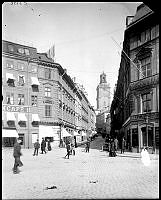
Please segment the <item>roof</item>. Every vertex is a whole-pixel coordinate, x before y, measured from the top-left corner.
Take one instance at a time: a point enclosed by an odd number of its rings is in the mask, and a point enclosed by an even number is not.
[[[128,25],[130,26],[134,23],[135,23],[140,20],[140,19],[153,12],[148,6],[143,3],[144,4],[139,5],[137,8],[136,14],[135,15],[132,20],[132,22]]]

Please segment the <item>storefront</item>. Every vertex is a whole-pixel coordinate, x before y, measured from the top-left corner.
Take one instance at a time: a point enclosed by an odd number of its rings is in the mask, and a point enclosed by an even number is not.
[[[13,147],[16,139],[17,138],[19,137],[18,133],[16,129],[17,128],[4,128],[6,129],[2,129],[2,146],[5,147]]]

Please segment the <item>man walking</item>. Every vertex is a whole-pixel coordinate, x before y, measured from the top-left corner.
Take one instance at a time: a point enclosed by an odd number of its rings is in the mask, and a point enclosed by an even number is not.
[[[20,159],[21,154],[22,156],[21,149],[21,144],[20,146],[21,140],[18,138],[17,137],[15,144],[14,145],[13,156],[15,160],[14,164],[13,171],[14,174],[18,174],[20,172],[18,168],[19,165],[19,167],[23,166],[23,164]]]
[[[35,156],[35,153],[37,157],[38,155],[38,151],[40,147],[39,140],[37,138],[37,140],[34,144],[34,152],[33,156]]]
[[[88,141],[87,139],[86,148],[86,152],[88,152],[89,154],[90,143],[89,139]]]
[[[126,144],[126,142],[124,138],[125,137],[123,137],[121,145],[121,154],[124,153],[125,148]]]
[[[41,147],[41,152],[42,150],[41,154],[43,154],[44,151],[45,153],[46,155],[46,149],[45,151],[46,146],[46,142],[45,142],[44,138],[42,138]]]
[[[69,160],[70,150],[71,152],[70,143],[67,143],[66,145],[67,153],[65,157],[64,157],[65,159],[67,155]]]

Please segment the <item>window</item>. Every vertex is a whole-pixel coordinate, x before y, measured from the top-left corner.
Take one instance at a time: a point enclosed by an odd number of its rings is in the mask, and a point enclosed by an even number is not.
[[[24,105],[24,94],[18,94],[18,105]]]
[[[45,97],[51,97],[51,88],[47,87],[45,87]]]
[[[8,48],[10,52],[13,52],[14,51],[14,47],[12,45],[8,45]]]
[[[45,105],[45,116],[47,117],[51,117],[51,105]]]
[[[35,65],[31,65],[31,71],[33,72],[37,72],[37,66]]]
[[[24,70],[24,63],[19,63],[17,64],[18,70]]]
[[[143,78],[151,76],[152,72],[151,66],[151,62],[150,57],[148,57],[146,58],[141,60],[141,69],[143,77]]]
[[[142,95],[142,102],[143,108],[143,112],[147,112],[151,111],[151,106],[152,108],[151,103],[152,95],[149,93]]]
[[[45,67],[44,71],[45,69],[45,79],[51,79],[51,69],[46,69]]]
[[[24,86],[25,80],[24,76],[23,75],[19,75],[18,78],[18,85],[20,86]]]
[[[29,49],[24,49],[24,51],[26,55],[30,55]]]
[[[35,92],[39,92],[39,90],[38,85],[32,85],[32,91]]]
[[[7,81],[8,86],[13,87],[15,87],[15,83],[13,82],[16,80],[12,79],[9,78]]]
[[[31,102],[32,106],[37,106],[37,96],[32,95],[31,98]]]
[[[18,48],[18,53],[24,54],[24,49],[22,48]]]
[[[6,64],[7,68],[11,69],[15,68],[14,67],[13,61],[7,61]]]
[[[14,94],[12,93],[8,93],[6,94],[7,100],[7,104],[13,105],[14,103]]]

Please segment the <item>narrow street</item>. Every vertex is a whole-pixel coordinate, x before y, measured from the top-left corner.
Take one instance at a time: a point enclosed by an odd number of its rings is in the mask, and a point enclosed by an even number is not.
[[[85,153],[83,146],[76,148],[76,156],[71,155],[69,160],[64,158],[66,152],[66,148],[55,148],[46,154],[39,154],[39,156],[32,156],[33,152],[33,149],[22,149],[23,156],[22,157],[22,161],[25,165],[19,170],[21,170],[20,174],[13,174],[12,171],[14,160],[12,156],[12,149],[3,149],[3,168],[2,195],[3,199],[59,199],[70,199],[74,198],[78,199],[119,198],[159,198],[159,178],[158,180],[159,162],[158,156],[151,155],[151,163],[149,167],[144,166],[138,154],[134,154],[125,152],[124,156],[108,157],[107,152],[99,150],[103,141],[101,137],[97,137],[91,144],[90,153]]]

